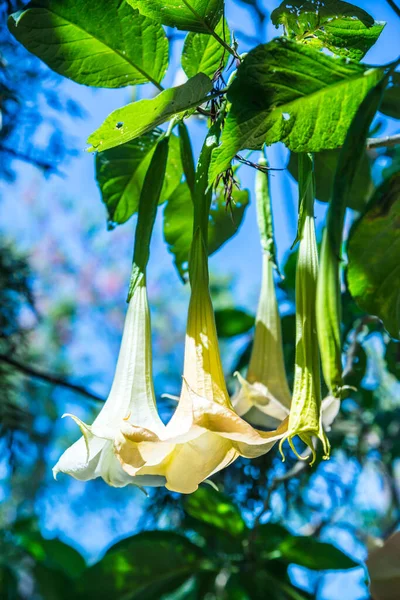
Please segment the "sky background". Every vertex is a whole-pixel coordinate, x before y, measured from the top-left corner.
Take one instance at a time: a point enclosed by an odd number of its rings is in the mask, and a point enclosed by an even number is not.
[[[87,138],[102,122],[111,111],[130,101],[132,92],[128,89],[111,90],[91,89],[64,79],[61,90],[80,104],[86,113],[83,119],[62,115],[62,124],[72,139],[76,154],[69,162],[60,166],[63,176],[53,175],[46,178],[32,166],[14,163],[18,176],[17,183],[1,184],[0,220],[2,232],[30,255],[45,282],[34,283],[42,310],[51,311],[55,298],[68,300],[79,293],[80,315],[69,344],[69,360],[73,365],[73,380],[86,385],[99,394],[106,395],[110,387],[119,344],[132,251],[135,218],[112,231],[106,230],[106,214],[94,176],[94,157],[85,151]],[[59,535],[82,548],[91,561],[114,539],[133,531],[139,526],[145,497],[135,489],[113,490],[98,482],[82,483],[64,478],[58,483],[53,482],[49,473],[48,483],[41,496],[37,509],[44,530],[49,535]],[[150,300],[157,339],[154,355],[157,394],[167,391],[176,393],[177,377],[168,380],[166,369],[171,360],[175,361],[179,372],[182,359],[188,289],[182,286],[162,237],[162,210],[160,208],[153,237],[148,275]],[[234,304],[255,313],[260,281],[261,258],[254,203],[251,203],[242,226],[236,236],[210,259],[211,272],[218,277],[231,276]],[[272,171],[270,180],[279,263],[281,263],[296,236],[297,189],[290,175],[284,171]],[[368,11],[378,21],[388,21],[381,37],[363,61],[372,65],[393,61],[400,52],[400,32],[398,20],[386,1],[353,2]],[[267,18],[264,31],[256,31],[253,20],[242,4],[226,0],[227,21],[240,41],[239,52],[245,52],[250,46],[242,42],[241,32],[267,42],[279,33]],[[179,65],[180,43],[175,43],[165,86],[181,83],[185,77]],[[62,408],[83,417],[87,416],[79,398],[59,390]],[[287,153],[282,145],[278,144],[268,151],[270,166],[278,168],[286,167]],[[173,356],[163,357],[164,346],[159,339],[165,323],[169,319],[169,342],[175,341]],[[189,123],[197,156],[206,129],[197,122]],[[65,420],[58,422],[55,434],[71,440],[76,425]],[[243,166],[240,170],[242,187],[253,191],[254,171]],[[360,578],[360,572],[354,576],[354,588],[347,582],[347,599],[359,600]],[[161,297],[174,295],[175,305],[167,315],[158,312]],[[337,600],[337,588],[328,576],[323,598]],[[49,255],[58,257],[64,268],[53,272],[45,263]],[[396,123],[388,119],[380,135],[396,132]],[[325,207],[319,203],[316,210],[318,230],[322,226]],[[56,462],[61,448],[56,445],[49,455],[49,464]],[[100,303],[107,304],[109,321],[103,323]],[[46,142],[46,128],[38,128],[38,144]],[[152,87],[146,84],[140,91],[144,97],[155,93]],[[270,11],[279,3],[269,1],[262,4]],[[94,295],[91,287],[84,284],[90,279],[100,296]],[[84,226],[91,234],[82,238],[79,231]],[[47,348],[49,367],[53,367],[51,349]],[[99,330],[109,332],[107,336],[99,336]],[[167,382],[171,389],[162,389]],[[229,368],[229,356],[224,367]]]

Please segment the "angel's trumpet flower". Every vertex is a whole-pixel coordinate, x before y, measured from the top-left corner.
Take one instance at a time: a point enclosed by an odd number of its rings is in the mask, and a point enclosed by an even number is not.
[[[182,391],[176,411],[161,435],[155,435],[147,442],[142,442],[132,419],[125,421],[115,442],[115,450],[125,471],[132,475],[160,475],[166,477],[166,488],[183,493],[192,493],[201,482],[231,463],[239,456],[252,458],[268,452],[271,448],[286,433],[287,421],[276,431],[268,432],[258,431],[238,416],[232,407],[225,383],[220,357],[213,309],[209,289],[206,242],[210,196],[205,193],[208,165],[207,157],[211,152],[214,143],[208,137],[204,146],[196,176],[194,234],[189,267],[191,295],[188,314]]]
[[[275,250],[274,245],[272,216],[267,174],[258,170],[256,177],[256,196],[257,218],[259,227],[262,250],[262,281],[255,326],[254,341],[247,374],[245,380],[238,372],[237,374],[241,387],[237,394],[232,398],[232,403],[237,413],[253,424],[273,428],[288,416],[291,402],[291,396],[286,377],[282,344],[281,325],[273,278]]]
[[[305,154],[299,154],[299,236],[300,240],[296,276],[296,345],[294,386],[289,418],[288,431],[284,439],[288,439],[293,451],[299,456],[293,444],[293,437],[298,436],[312,450],[313,462],[316,455],[313,443],[313,437],[319,438],[323,445],[325,459],[329,457],[330,445],[323,428],[321,398],[320,369],[320,363],[317,334],[315,309],[318,268],[318,256],[315,232],[314,212],[315,183],[311,156]],[[279,444],[281,449],[284,440]]]
[[[129,302],[115,375],[109,397],[92,425],[87,425],[75,416],[70,415],[80,427],[83,436],[64,452],[53,470],[54,476],[61,471],[83,481],[101,477],[110,485],[121,487],[131,483],[138,485],[163,485],[165,479],[161,476],[145,476],[133,477],[123,470],[113,450],[114,438],[124,419],[129,419],[136,424],[138,434],[145,440],[149,435],[149,431],[161,436],[164,426],[157,413],[152,377],[152,356],[150,318],[146,287],[145,271],[148,260],[148,249],[158,203],[168,152],[168,139],[164,138],[157,147],[145,179],[140,200],[138,221],[136,231],[134,260],[129,297]]]

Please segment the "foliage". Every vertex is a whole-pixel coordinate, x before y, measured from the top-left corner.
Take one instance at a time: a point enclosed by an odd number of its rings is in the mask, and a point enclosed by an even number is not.
[[[241,459],[212,477],[225,496],[205,484],[185,500],[164,490],[152,491],[146,509],[151,527],[113,545],[99,562],[89,567],[77,551],[59,539],[44,539],[37,524],[16,514],[1,524],[0,595],[9,598],[86,598],[189,599],[211,598],[294,600],[319,597],[317,574],[305,591],[300,589],[289,565],[320,571],[355,569],[360,563],[327,542],[330,528],[347,529],[366,546],[374,536],[385,537],[397,526],[400,510],[396,488],[396,465],[400,456],[399,355],[398,186],[400,161],[393,141],[374,140],[376,113],[399,119],[399,61],[372,67],[363,57],[385,32],[385,25],[359,7],[339,0],[284,1],[271,12],[271,21],[283,35],[269,41],[231,30],[228,3],[221,0],[102,0],[88,5],[87,0],[34,0],[26,6],[10,5],[9,32],[1,34],[5,76],[0,78],[1,155],[20,157],[50,173],[71,153],[69,140],[59,122],[47,118],[47,108],[39,110],[38,96],[43,92],[46,106],[71,114],[75,122],[82,114],[77,105],[46,84],[54,77],[30,52],[58,74],[86,87],[115,88],[151,84],[134,90],[134,101],[113,111],[89,137],[90,151],[95,152],[96,176],[110,229],[123,224],[139,211],[139,203],[156,198],[163,207],[163,237],[181,279],[186,282],[198,188],[212,201],[207,223],[210,255],[231,240],[245,221],[251,193],[240,188],[237,166],[269,170],[252,152],[281,141],[290,152],[289,171],[297,180],[307,153],[312,153],[313,171],[299,182],[301,190],[310,189],[315,175],[316,199],[329,203],[326,232],[320,253],[319,292],[318,343],[304,344],[300,310],[314,318],[315,299],[309,297],[316,280],[317,248],[314,243],[312,261],[296,250],[286,257],[279,293],[286,312],[282,319],[283,348],[289,384],[295,380],[296,334],[305,354],[312,345],[311,362],[315,376],[307,389],[318,380],[320,354],[324,376],[322,394],[339,393],[343,405],[329,435],[334,457],[330,464],[317,459],[314,471],[290,456],[282,467],[272,452],[249,463]],[[28,379],[22,390],[19,372],[52,385],[69,387],[61,375],[71,371],[64,358],[71,322],[76,327],[79,310],[73,298],[38,316],[35,327],[42,327],[43,318],[54,335],[44,352],[34,335],[21,336],[20,306],[33,306],[29,264],[6,245],[0,254],[1,300],[0,324],[2,397],[0,431],[16,448],[14,432],[29,434],[20,440],[32,451],[32,476],[24,478],[33,505],[43,471],[58,400]],[[216,326],[232,371],[245,369],[250,357],[254,319],[227,290],[221,274],[212,289],[229,298],[215,312]],[[166,371],[179,385],[174,348],[176,336],[166,317],[183,312],[173,283],[155,311],[162,315]],[[357,483],[374,468],[387,497],[386,512],[357,504]],[[76,285],[86,290],[91,321],[107,329],[107,319],[95,317],[97,264],[91,264]],[[39,127],[42,113],[52,132],[49,143],[26,152],[25,143]],[[113,272],[126,279],[119,246],[110,242],[105,254]],[[196,188],[193,131],[209,131],[205,151],[198,166]],[[260,2],[241,0],[262,33],[267,16]],[[171,80],[176,55],[174,41],[183,32],[180,61],[188,81]],[[137,227],[135,255],[147,262],[151,237]],[[57,367],[59,377],[30,367],[31,358]],[[298,233],[303,243],[305,194],[299,193]],[[359,212],[346,241],[344,223],[347,207]],[[31,114],[28,127],[22,117],[31,96],[40,119]],[[301,293],[305,306],[294,312],[294,298]],[[298,263],[314,281],[300,281]],[[159,408],[169,416],[172,406],[162,400]],[[245,39],[252,45],[245,54],[238,41]],[[67,258],[60,270],[72,279]],[[69,386],[71,390],[91,396],[82,386]],[[109,295],[109,314],[115,309],[116,299]],[[342,281],[342,251],[346,263],[346,278]],[[13,174],[8,165],[1,175],[10,179]],[[47,430],[37,425],[41,417],[47,420]],[[311,205],[314,198],[309,198],[309,223],[313,223]],[[30,591],[22,585],[25,577],[31,583]],[[31,410],[20,400],[26,396]]]

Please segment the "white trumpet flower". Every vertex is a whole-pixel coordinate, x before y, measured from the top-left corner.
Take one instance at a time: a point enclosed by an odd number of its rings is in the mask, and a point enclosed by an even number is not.
[[[53,470],[54,477],[60,472],[68,474],[80,480],[85,481],[100,477],[111,486],[122,487],[132,483],[141,486],[162,486],[165,480],[162,476],[143,476],[133,477],[123,470],[113,450],[114,438],[124,419],[131,419],[146,438],[148,428],[161,436],[164,426],[157,413],[152,377],[152,362],[150,318],[145,281],[145,277],[141,276],[133,291],[128,307],[117,365],[111,390],[107,400],[92,425],[88,425],[73,415],[63,415],[72,417],[81,429],[82,437],[63,453]]]

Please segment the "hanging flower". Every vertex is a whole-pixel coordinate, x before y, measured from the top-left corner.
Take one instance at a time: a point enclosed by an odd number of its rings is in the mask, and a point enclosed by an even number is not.
[[[115,441],[115,451],[124,470],[132,476],[145,475],[165,476],[167,489],[183,493],[192,493],[203,480],[232,463],[239,456],[253,458],[265,453],[285,434],[287,426],[286,420],[277,431],[267,432],[258,431],[239,417],[233,409],[226,388],[220,357],[213,310],[208,285],[207,253],[201,232],[199,228],[195,232],[192,248],[190,264],[191,297],[189,307],[185,348],[184,370],[182,389],[177,409],[164,430],[160,433],[153,431],[148,440],[143,442],[141,430],[136,426],[134,420],[130,418],[123,423]]]
[[[135,288],[129,302],[115,375],[111,390],[106,402],[92,425],[86,424],[74,415],[63,415],[72,417],[81,429],[82,437],[64,452],[53,470],[54,476],[62,472],[84,481],[100,477],[108,484],[117,487],[121,487],[131,483],[139,485],[162,485],[164,481],[163,477],[133,477],[123,470],[113,451],[114,438],[123,420],[128,418],[137,424],[145,440],[148,429],[161,435],[164,426],[157,413],[152,380],[152,364],[150,318],[145,281],[143,276]]]
[[[320,362],[318,345],[315,308],[318,267],[318,254],[315,234],[314,213],[314,194],[315,184],[311,157],[306,154],[299,154],[299,195],[300,199],[299,222],[299,236],[300,240],[296,274],[296,345],[294,386],[289,418],[288,431],[284,438],[280,443],[280,451],[285,438],[289,441],[290,446],[297,456],[301,459],[293,444],[293,439],[296,435],[312,450],[312,464],[315,460],[316,454],[313,442],[314,437],[319,438],[322,443],[324,452],[324,458],[328,458],[330,453],[330,444],[323,427],[322,412],[320,374]]]

